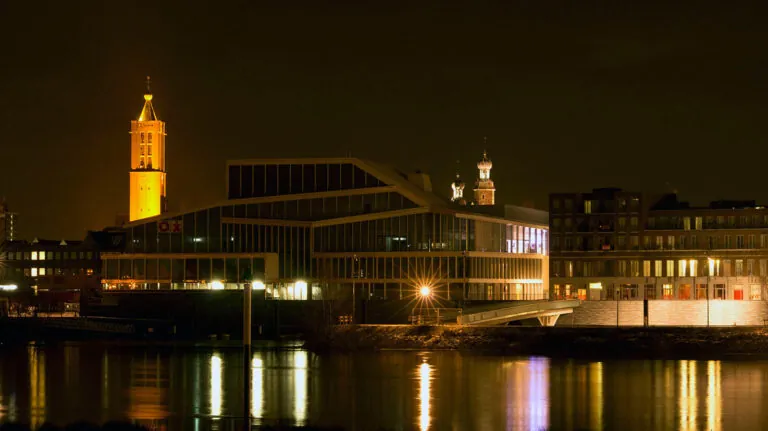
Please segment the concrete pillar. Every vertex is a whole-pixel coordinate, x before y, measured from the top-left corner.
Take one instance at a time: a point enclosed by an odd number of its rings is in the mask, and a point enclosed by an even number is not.
[[[560,315],[556,314],[554,315],[540,316],[537,318],[541,325],[542,326],[547,327],[551,327],[555,326],[556,322],[558,319]]]

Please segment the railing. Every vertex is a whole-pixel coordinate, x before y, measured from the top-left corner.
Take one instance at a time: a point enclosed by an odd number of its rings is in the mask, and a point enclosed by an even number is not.
[[[459,308],[415,308],[409,318],[409,323],[415,325],[438,325],[452,321],[451,323],[456,323],[457,319],[462,316],[463,310]]]

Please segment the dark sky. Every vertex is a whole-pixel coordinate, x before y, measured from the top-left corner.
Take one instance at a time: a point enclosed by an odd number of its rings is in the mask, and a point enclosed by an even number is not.
[[[765,128],[768,111],[768,37],[765,2],[705,2],[590,1],[569,3],[540,1],[440,2],[291,1],[195,2],[146,1],[50,2],[0,0],[0,150],[0,193],[19,214],[21,237],[82,238],[87,230],[107,226],[128,207],[129,121],[140,114],[145,75],[152,75],[156,112],[167,123],[168,191],[171,208],[189,209],[224,198],[224,160],[237,158],[353,155],[431,173],[434,187],[446,195],[458,158],[465,180],[473,180],[486,135],[500,203],[530,202],[545,209],[547,193],[613,186],[649,191],[678,190],[683,198],[700,204],[717,198],[751,198],[768,203],[765,173],[768,150]]]

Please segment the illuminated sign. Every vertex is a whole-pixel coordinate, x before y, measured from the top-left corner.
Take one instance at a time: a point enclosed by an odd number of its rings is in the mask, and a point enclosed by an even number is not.
[[[158,232],[163,233],[182,233],[183,223],[181,220],[168,220],[164,221],[158,222]]]

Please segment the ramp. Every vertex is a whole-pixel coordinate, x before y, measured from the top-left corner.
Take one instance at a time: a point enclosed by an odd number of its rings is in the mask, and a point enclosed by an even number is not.
[[[521,304],[496,304],[493,309],[479,310],[465,309],[462,315],[457,318],[457,322],[461,325],[496,325],[524,319],[537,318],[543,326],[554,326],[559,316],[563,314],[569,314],[573,312],[573,308],[580,305],[580,300],[577,299],[573,300],[543,301],[528,302]]]

